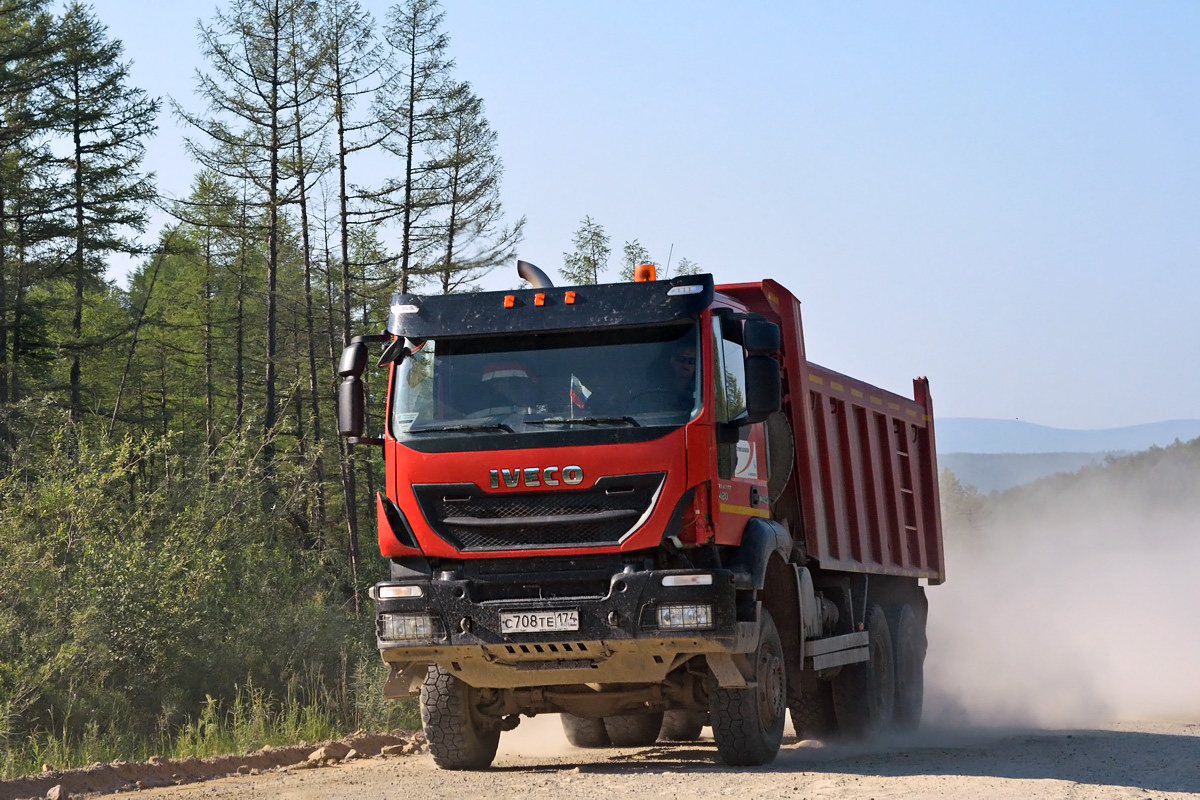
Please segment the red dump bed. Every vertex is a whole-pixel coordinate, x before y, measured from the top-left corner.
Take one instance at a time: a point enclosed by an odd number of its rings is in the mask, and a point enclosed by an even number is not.
[[[791,480],[796,482],[808,554],[824,569],[918,577],[939,584],[945,579],[932,404],[926,378],[914,379],[914,399],[906,398],[809,362],[805,355],[800,303],[786,288],[767,279],[760,284],[718,285],[717,290],[780,324],[783,346],[784,411],[790,421],[795,441],[795,462]]]

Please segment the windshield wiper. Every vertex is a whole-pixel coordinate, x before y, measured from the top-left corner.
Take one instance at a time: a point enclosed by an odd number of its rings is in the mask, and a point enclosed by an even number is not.
[[[527,425],[585,425],[592,426],[626,424],[638,427],[641,425],[633,416],[613,416],[599,417],[601,416],[567,418],[557,417],[538,419],[527,419],[523,422]]]
[[[515,430],[508,425],[500,422],[476,423],[454,424],[442,426],[412,427],[405,432],[409,433],[442,432],[494,431],[499,430],[511,433]]]

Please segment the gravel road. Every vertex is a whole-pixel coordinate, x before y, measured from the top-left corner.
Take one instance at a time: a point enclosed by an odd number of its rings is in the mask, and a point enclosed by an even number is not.
[[[1124,723],[1077,730],[970,728],[929,728],[904,739],[880,739],[866,745],[832,744],[786,739],[777,761],[765,767],[735,770],[721,765],[710,737],[690,745],[580,751],[565,744],[555,716],[525,720],[518,730],[504,735],[494,768],[485,772],[449,772],[436,769],[428,755],[371,758],[320,768],[231,777],[176,787],[139,791],[136,797],[178,800],[263,797],[278,800],[354,800],[389,797],[450,797],[462,800],[541,797],[606,798],[640,797],[653,798],[732,797],[740,798],[1006,798],[1159,798],[1200,797],[1200,723],[1178,722]]]

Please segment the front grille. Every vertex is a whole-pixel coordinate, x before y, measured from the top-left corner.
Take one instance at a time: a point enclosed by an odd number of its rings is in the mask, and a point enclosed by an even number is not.
[[[592,488],[579,490],[563,489],[549,491],[488,493],[473,484],[420,484],[413,487],[421,511],[434,532],[461,551],[528,549],[618,545],[649,515],[661,489],[666,473],[601,477]]]

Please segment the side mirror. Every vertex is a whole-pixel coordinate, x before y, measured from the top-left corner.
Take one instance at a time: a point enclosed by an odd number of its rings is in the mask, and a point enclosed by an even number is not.
[[[360,377],[364,372],[368,353],[366,344],[360,341],[351,343],[343,351],[338,366],[337,374],[341,377]]]
[[[386,342],[392,339],[389,333],[355,336],[342,352],[337,369],[337,374],[344,379],[338,388],[337,405],[338,430],[340,435],[348,439],[348,444],[383,444],[383,438],[364,438],[366,407],[366,390],[362,378],[367,362],[369,344]]]
[[[779,365],[775,358],[758,353],[745,356],[744,363],[746,386],[746,412],[740,421],[749,424],[761,422],[781,409],[782,397],[782,386]],[[772,324],[777,334],[779,329]]]
[[[743,328],[743,345],[747,353],[754,355],[766,355],[778,351],[781,346],[781,333],[778,325],[765,319],[757,318],[746,319]]]
[[[339,434],[344,437],[361,437],[364,431],[365,423],[365,390],[363,382],[357,375],[345,375],[338,391],[338,422]],[[366,347],[362,347],[364,358]],[[346,361],[344,352],[342,361]],[[352,348],[347,348],[347,352]]]

